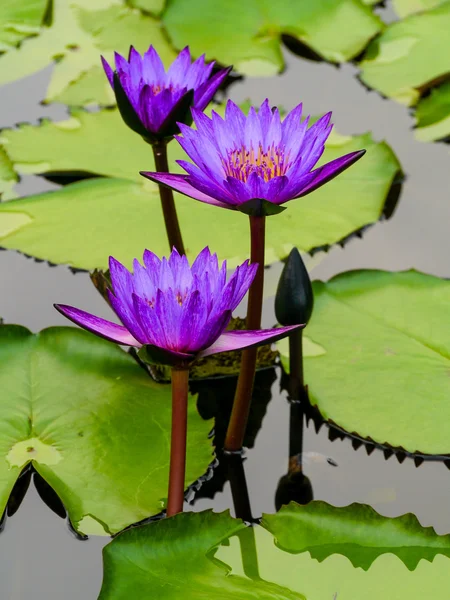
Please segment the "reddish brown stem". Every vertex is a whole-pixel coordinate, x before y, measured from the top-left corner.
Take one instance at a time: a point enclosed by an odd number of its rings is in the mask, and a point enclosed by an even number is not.
[[[161,203],[170,250],[175,247],[180,254],[185,254],[185,251],[178,219],[172,189],[160,185],[159,188]],[[152,145],[154,156],[156,170],[159,172],[169,172],[167,153],[167,144],[164,142],[159,142]]]
[[[167,516],[172,516],[183,511],[186,455],[187,427],[188,387],[189,370],[172,368],[172,417],[171,440],[170,468],[167,512]]]
[[[256,365],[257,348],[250,348],[243,351],[239,376],[231,415],[225,440],[225,451],[239,451],[242,447],[250,409]],[[261,321],[263,297],[264,277],[265,224],[265,217],[250,216],[251,258],[251,263],[258,263],[259,266],[254,280],[249,291],[246,324],[246,328],[250,330],[260,329]]]

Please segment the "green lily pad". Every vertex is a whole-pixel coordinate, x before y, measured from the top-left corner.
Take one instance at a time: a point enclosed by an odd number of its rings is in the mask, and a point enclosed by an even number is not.
[[[118,0],[54,0],[51,26],[42,28],[39,35],[26,41],[17,49],[12,50],[0,58],[0,85],[34,73],[47,66],[57,59],[46,96],[47,101],[63,100],[70,104],[78,104],[81,96],[84,103],[93,102],[111,104],[114,98],[105,75],[100,67],[100,53],[108,59],[112,59],[114,50],[127,54],[131,42],[140,51],[147,49],[150,43],[154,44],[165,62],[173,61],[175,54],[161,30],[161,25],[159,21],[127,6]]]
[[[16,46],[23,40],[28,37],[38,33],[48,4],[48,0],[3,0],[0,4],[0,52],[6,51]]]
[[[450,69],[450,54],[447,50],[450,46],[450,2],[446,2],[429,11],[412,15],[401,21],[391,23],[384,32],[369,45],[365,56],[360,65],[362,70],[360,77],[365,84],[377,90],[384,95],[408,106],[416,104],[423,92],[448,76]]]
[[[307,600],[378,600],[382,599],[397,600],[422,600],[427,597],[436,600],[447,600],[450,583],[450,561],[448,557],[438,555],[431,563],[422,559],[414,571],[410,571],[400,559],[389,551],[378,557],[367,571],[360,568],[355,568],[347,557],[335,554],[320,562],[312,558],[309,551],[298,554],[290,554],[275,546],[272,534],[258,526],[255,530],[255,543],[260,577],[275,584],[282,585],[295,592],[302,594]],[[242,559],[238,541],[235,537],[230,539],[230,546],[222,545],[214,557],[231,566],[231,576],[242,574]],[[296,526],[295,531],[302,537],[302,529]],[[329,530],[333,529],[333,522],[328,522]],[[142,596],[136,600],[143,600],[147,596]],[[336,520],[336,529],[340,526]]]
[[[110,254],[129,265],[148,245],[157,254],[167,254],[168,247],[160,205],[158,186],[140,177],[139,170],[155,170],[151,148],[124,126],[116,109],[94,113],[74,112],[71,120],[60,123],[45,122],[39,126],[22,125],[19,129],[2,131],[2,140],[18,173],[100,175],[103,179],[93,179],[69,185],[60,190],[15,201],[0,207],[0,244],[55,263],[64,263],[83,269],[105,268]],[[288,203],[286,211],[267,220],[266,261],[270,263],[286,256],[294,244],[306,251],[314,247],[332,245],[356,230],[379,219],[389,191],[400,166],[393,152],[384,142],[375,143],[369,133],[354,137],[334,135],[330,137],[322,162],[358,149],[367,147],[367,154],[349,170],[311,195]],[[176,201],[178,214],[188,256],[193,257],[207,244],[234,266],[249,257],[248,218],[236,211],[221,210],[219,219],[217,209],[177,194]],[[185,156],[177,143],[169,144],[170,170],[177,172],[183,171],[174,161]]]
[[[171,0],[163,14],[163,22],[175,47],[181,48],[188,44],[195,56],[204,53],[225,65],[233,64],[236,70],[247,75],[262,76],[274,75],[282,69],[284,64],[280,44],[281,34],[287,34],[294,37],[306,45],[326,60],[338,63],[351,59],[359,54],[370,40],[382,30],[384,24],[370,9],[358,0],[279,0],[275,3],[267,0],[248,0],[244,3],[237,0]],[[344,29],[347,35],[341,35]]]
[[[326,352],[305,359],[305,376],[311,403],[317,406],[323,417],[335,423],[344,429],[383,444],[425,454],[450,454],[450,445],[447,425],[450,419],[450,405],[448,401],[450,382],[450,281],[413,271],[395,273],[365,270],[343,273],[326,283],[314,281],[315,304],[312,319],[306,330],[306,335]],[[289,368],[286,354],[282,359],[284,366]]]
[[[288,552],[297,554],[308,551],[312,557],[321,562],[333,554],[340,554],[347,557],[354,567],[359,567],[367,571],[377,558],[383,554],[389,553],[397,556],[410,571],[414,570],[421,560],[433,561],[437,553],[450,557],[450,535],[439,536],[432,527],[422,527],[414,514],[407,514],[394,518],[388,518],[381,515],[369,506],[355,503],[344,507],[335,507],[323,501],[315,501],[303,506],[292,502],[274,515],[264,515],[261,524],[273,534],[277,545]]]
[[[18,177],[13,167],[13,163],[3,148],[0,145],[0,198],[4,200],[9,198],[13,196],[13,192],[12,189],[17,182],[18,181]]]
[[[381,516],[369,507],[355,504],[344,508],[335,508],[323,502],[311,502],[308,506],[289,505],[275,515],[264,515],[262,526],[247,528],[226,513],[187,513],[124,532],[104,548],[104,578],[99,600],[146,600],[150,598],[169,600],[173,598],[219,600],[257,598],[263,600],[331,600],[335,598],[378,600],[382,598],[397,600],[422,600],[429,591],[433,600],[446,600],[450,583],[449,536],[439,536],[430,528],[422,528],[415,517],[407,515],[393,519]]]
[[[450,82],[447,82],[433,89],[432,88],[430,95],[420,100],[416,112],[416,122],[415,137],[421,141],[433,141],[447,139],[450,135]]]
[[[0,328],[0,402],[2,418],[0,428],[0,513],[4,509],[13,486],[24,466],[31,461],[38,472],[52,487],[62,500],[76,529],[81,532],[107,535],[161,511],[167,494],[171,412],[171,387],[154,383],[129,355],[114,345],[85,332],[69,327],[49,328],[35,335],[23,327],[3,324]],[[206,438],[211,424],[202,420],[196,411],[195,402],[191,401],[189,411],[188,457],[186,484],[192,483],[205,472],[212,458],[210,441]]]
[[[204,598],[210,600],[224,600],[230,598],[245,600],[306,600],[303,596],[271,583],[228,574],[230,568],[213,557],[215,549],[223,540],[239,532],[251,535],[253,530],[246,530],[242,521],[231,518],[228,512],[217,514],[207,511],[200,513],[187,513],[153,523],[149,526],[135,528],[124,532],[104,548],[104,578],[99,600],[143,600],[149,598],[185,600]]]
[[[428,10],[434,8],[434,7],[444,3],[447,0],[391,0],[395,11],[399,17],[404,18],[411,14],[420,12]]]
[[[166,4],[166,0],[128,0],[128,4],[145,12],[150,13],[154,15],[159,15],[163,10]]]

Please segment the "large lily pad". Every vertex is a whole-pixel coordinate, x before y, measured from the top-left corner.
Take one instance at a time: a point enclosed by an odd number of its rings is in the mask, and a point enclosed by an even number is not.
[[[421,141],[433,141],[447,139],[450,135],[450,82],[447,82],[431,90],[430,95],[420,100],[416,112],[416,122],[415,137]]]
[[[38,33],[43,19],[48,2],[48,0],[3,0],[0,4],[0,52],[8,50],[14,47],[27,37],[34,35]]]
[[[333,554],[340,554],[347,557],[353,566],[368,570],[378,557],[387,553],[396,555],[409,570],[414,570],[421,560],[433,560],[437,554],[442,554],[450,557],[450,535],[439,536],[432,527],[423,528],[415,515],[407,514],[394,518],[388,518],[381,515],[369,506],[355,503],[344,507],[335,507],[323,501],[315,501],[303,506],[293,503],[283,507],[276,515],[263,515],[262,525],[274,535],[277,545],[286,551],[297,554],[308,551],[314,559],[322,561]]]
[[[248,75],[265,76],[274,75],[283,68],[283,60],[280,45],[281,34],[287,34],[299,40],[326,60],[339,63],[359,55],[370,39],[381,31],[383,24],[370,8],[358,0],[278,0],[274,3],[268,0],[249,0],[243,3],[239,0],[172,0],[168,5],[162,19],[175,46],[179,48],[189,44],[194,54],[199,55],[204,52],[211,58],[216,59],[223,64],[233,64],[238,71]],[[347,35],[341,35],[344,29]]]
[[[409,16],[402,21],[394,22],[376,39],[371,43],[361,64],[362,71],[361,78],[364,83],[385,95],[407,105],[415,104],[423,92],[448,76],[450,69],[450,54],[447,50],[450,46],[450,0],[429,11]]]
[[[101,175],[103,179],[93,179],[67,186],[63,189],[19,200],[0,208],[0,245],[57,263],[65,263],[84,269],[105,268],[110,253],[128,264],[147,247],[162,255],[168,251],[157,186],[143,179],[138,171],[154,169],[151,148],[124,126],[116,109],[94,113],[76,112],[69,121],[57,124],[46,122],[40,126],[26,126],[2,132],[2,139],[18,173]],[[379,218],[389,191],[400,166],[391,149],[384,143],[375,143],[369,133],[353,137],[336,135],[330,137],[323,162],[365,146],[368,151],[364,158],[343,174],[311,195],[291,202],[283,213],[268,220],[267,233],[267,262],[272,262],[287,255],[294,243],[304,250],[334,243]],[[188,255],[193,258],[207,243],[223,258],[228,258],[234,265],[248,257],[248,219],[243,215],[233,211],[221,210],[219,219],[217,209],[178,195],[177,208]],[[175,141],[169,145],[170,170],[181,171],[173,160],[183,157],[183,152]]]
[[[403,448],[410,452],[430,454],[450,454],[448,427],[450,416],[449,392],[450,388],[450,281],[413,271],[396,273],[369,270],[344,273],[326,283],[314,282],[315,305],[312,319],[305,334],[322,348],[321,352],[305,359],[305,375],[311,402],[318,407],[322,415],[347,430],[380,443]],[[288,367],[286,356],[282,361]]]
[[[128,3],[132,6],[139,9],[150,13],[154,15],[159,15],[164,8],[165,4],[165,0],[128,0]]]
[[[185,600],[204,598],[210,600],[222,600],[233,598],[244,600],[305,600],[303,596],[268,582],[252,580],[243,576],[229,576],[229,566],[212,558],[214,550],[224,539],[239,532],[252,534],[251,530],[246,531],[242,521],[230,518],[229,513],[216,514],[209,511],[201,513],[188,513],[124,532],[104,549],[104,578],[99,600],[143,600],[149,598]]]
[[[425,11],[445,2],[445,0],[392,0],[392,2],[394,9],[399,16],[399,17],[404,18],[410,14]]]
[[[276,515],[264,516],[262,527],[243,528],[241,522],[230,518],[226,513],[189,513],[124,532],[104,548],[104,578],[99,600],[146,600],[151,597],[166,600],[174,598],[219,600],[255,598],[285,600],[330,600],[338,598],[421,600],[429,590],[434,600],[446,600],[450,583],[449,558],[435,555],[449,553],[449,536],[437,536],[431,528],[422,528],[415,518],[409,515],[393,519],[381,516],[367,506],[355,505],[343,508],[335,508],[322,502],[313,502],[306,506],[290,505]],[[354,566],[352,562],[363,566],[364,570]]]
[[[106,78],[100,66],[100,54],[104,54],[106,58],[112,59],[114,49],[127,54],[131,42],[141,51],[147,49],[150,42],[155,45],[164,61],[170,62],[175,55],[161,30],[160,22],[150,16],[128,7],[119,0],[53,0],[52,7],[51,26],[42,28],[39,35],[26,41],[17,49],[12,50],[0,58],[0,84],[30,75],[57,60],[48,90],[46,100],[63,100],[69,104],[88,103],[92,102],[108,104],[112,103],[114,98]]]
[[[26,464],[32,461],[35,468],[60,496],[76,529],[82,533],[109,534],[161,511],[167,494],[171,408],[171,388],[153,382],[128,354],[111,344],[75,328],[49,328],[35,335],[23,327],[3,324],[0,328],[0,402],[2,418],[0,425],[0,511],[3,511],[14,484]],[[195,402],[191,402],[189,412],[188,464],[186,478],[187,484],[194,481],[206,471],[211,458],[211,447],[207,437],[210,425],[197,415]]]
[[[422,600],[429,597],[435,600],[447,600],[450,583],[450,561],[447,556],[436,556],[432,563],[422,559],[414,571],[410,571],[398,557],[389,552],[379,556],[367,571],[353,566],[346,556],[336,554],[321,562],[311,557],[308,551],[298,554],[292,554],[283,551],[275,545],[272,535],[259,526],[255,531],[256,550],[260,577],[301,594],[308,600],[334,600],[349,599],[380,600],[380,598],[392,600]],[[214,557],[232,566],[231,574],[242,574],[242,560],[237,538],[231,538],[229,546],[221,546]],[[296,526],[295,530],[301,537],[301,529]],[[330,530],[334,525],[329,522]]]
[[[6,199],[12,196],[12,188],[17,183],[18,177],[15,171],[11,160],[3,148],[0,146],[0,199]]]

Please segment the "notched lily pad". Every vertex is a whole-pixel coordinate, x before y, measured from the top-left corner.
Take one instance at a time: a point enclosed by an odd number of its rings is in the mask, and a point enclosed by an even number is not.
[[[54,0],[50,3],[51,11],[47,20],[50,24],[41,28],[37,36],[24,41],[20,48],[12,50],[0,57],[0,84],[16,80],[36,72],[56,61],[45,101],[63,101],[69,104],[87,103],[112,104],[115,100],[105,76],[100,66],[100,54],[104,54],[107,59],[112,58],[114,50],[126,54],[131,43],[140,51],[145,51],[152,42],[165,62],[171,62],[175,56],[175,52],[167,41],[162,31],[160,22],[151,16],[132,9],[123,2],[116,0]]]
[[[3,324],[0,328],[0,406],[3,417],[0,426],[0,452],[3,457],[0,467],[0,511],[4,510],[11,491],[24,466],[30,463],[61,499],[75,528],[83,534],[99,534],[101,523],[103,534],[114,533],[163,509],[167,492],[171,411],[171,388],[154,382],[126,353],[112,344],[74,328],[49,328],[35,335],[23,327]],[[188,463],[186,477],[186,487],[204,473],[212,459],[212,447],[207,438],[211,425],[199,417],[192,397],[189,407]]]
[[[403,20],[390,24],[384,32],[370,44],[360,65],[362,70],[360,77],[365,84],[386,96],[407,105],[414,105],[425,91],[450,77],[450,55],[448,51],[450,44],[450,2],[446,2],[429,11],[412,15]]]
[[[415,517],[407,515],[393,519],[381,516],[369,507],[355,504],[344,508],[335,508],[323,502],[312,502],[303,508],[293,503],[275,515],[265,515],[262,526],[247,528],[226,513],[187,513],[123,533],[104,548],[104,578],[99,600],[146,600],[154,597],[162,600],[207,598],[211,600],[224,600],[229,598],[271,600],[293,600],[347,598],[379,599],[387,589],[394,591],[396,600],[420,600],[431,590],[433,600],[446,600],[450,579],[448,552],[450,536],[439,536],[430,528],[422,528]],[[274,535],[279,543],[274,545]]]
[[[354,503],[344,507],[335,507],[323,501],[313,501],[306,505],[291,503],[274,515],[264,514],[261,525],[274,535],[277,545],[285,551],[296,554],[308,551],[313,558],[321,562],[334,554],[340,554],[347,557],[355,568],[360,568],[367,571],[378,557],[388,553],[397,556],[410,571],[414,570],[421,560],[433,561],[437,554],[441,554],[450,557],[450,535],[438,535],[432,527],[422,527],[416,516],[410,513],[394,518],[383,517],[370,506]]]
[[[395,273],[365,270],[343,273],[326,283],[314,281],[315,309],[305,334],[326,351],[322,354],[305,358],[305,377],[311,403],[316,406],[324,418],[336,424],[346,431],[391,447],[403,449],[412,454],[437,455],[450,455],[447,426],[450,416],[448,399],[450,364],[450,281],[413,271]],[[288,370],[288,358],[282,355],[282,363]]]
[[[448,141],[450,138],[450,82],[447,82],[431,90],[429,95],[421,99],[417,106],[416,114],[415,115],[416,119],[415,138],[421,141]]]
[[[240,520],[232,519],[228,512],[217,514],[209,511],[198,513],[187,513],[124,532],[103,549],[104,577],[99,600],[143,600],[151,597],[166,600],[183,598],[187,600],[202,598],[210,600],[223,600],[227,598],[238,598],[242,600],[305,600],[303,595],[292,592],[286,588],[258,578],[231,574],[229,566],[215,558],[216,548],[225,540],[234,535],[252,535],[252,530],[247,530]],[[256,558],[249,556],[246,563]]]
[[[26,38],[38,34],[41,25],[44,18],[48,2],[48,0],[3,0],[0,4],[0,52],[6,51],[15,47]]]
[[[362,51],[370,39],[382,31],[383,23],[369,7],[356,0],[317,0],[312,3],[308,0],[279,0],[275,3],[264,0],[249,0],[243,3],[238,0],[171,0],[163,14],[163,22],[175,47],[181,48],[189,44],[195,56],[205,53],[223,64],[233,64],[236,70],[247,75],[260,77],[274,75],[282,69],[284,64],[280,44],[283,35],[287,35],[300,42],[322,59],[340,63],[355,57]],[[347,35],[342,35],[344,29]]]
[[[393,7],[395,11],[399,17],[404,18],[411,14],[429,10],[447,1],[448,0],[392,0]]]
[[[0,145],[0,199],[3,200],[9,199],[14,196],[13,188],[19,179],[14,169],[12,161],[4,149]]]

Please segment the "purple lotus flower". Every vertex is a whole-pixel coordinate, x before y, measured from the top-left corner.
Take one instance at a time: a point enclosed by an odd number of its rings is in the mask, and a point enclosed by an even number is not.
[[[309,193],[331,180],[363,156],[364,150],[353,152],[314,169],[324,150],[324,145],[332,129],[330,112],[308,128],[308,117],[301,122],[302,104],[298,105],[281,121],[278,109],[271,110],[267,98],[257,112],[252,106],[247,117],[233,101],[228,101],[224,120],[213,110],[211,119],[198,110],[192,109],[196,130],[180,124],[182,135],[176,138],[194,164],[183,160],[177,161],[189,174],[178,174],[142,172],[144,176],[200,201],[230,209],[241,210],[250,214],[273,214],[283,209],[279,205]]]
[[[196,358],[221,352],[255,346],[280,339],[299,326],[253,331],[225,331],[233,311],[242,300],[255,276],[258,265],[245,262],[236,269],[227,282],[226,260],[219,269],[217,257],[205,247],[190,267],[186,256],[182,256],[174,249],[169,259],[161,259],[146,249],[143,259],[144,267],[135,259],[133,274],[111,256],[109,266],[113,291],[108,290],[109,302],[124,326],[119,325],[67,305],[54,305],[62,314],[85,329],[116,343],[138,347],[144,346],[145,358],[152,362],[174,365],[187,365]]]
[[[121,54],[115,53],[115,72],[102,56],[102,61],[105,72],[116,96],[118,107],[125,122],[128,126],[152,143],[163,138],[170,137],[179,132],[177,121],[190,124],[192,120],[190,110],[191,106],[201,111],[205,109],[231,69],[223,69],[212,76],[214,62],[206,65],[204,54],[191,64],[191,55],[188,47],[181,51],[166,73],[162,62],[156,50],[151,46],[142,56],[131,46],[128,61]]]

